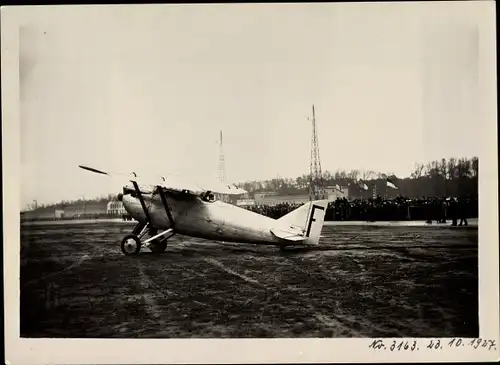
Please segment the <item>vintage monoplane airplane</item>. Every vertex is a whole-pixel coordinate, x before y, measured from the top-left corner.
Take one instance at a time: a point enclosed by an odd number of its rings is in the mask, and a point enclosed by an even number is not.
[[[318,245],[328,201],[324,200],[311,201],[278,219],[273,219],[246,209],[214,199],[214,194],[240,195],[246,192],[233,185],[227,185],[216,181],[201,185],[174,175],[167,178],[163,177],[139,184],[136,173],[132,173],[127,184],[123,185],[123,192],[117,196],[131,217],[138,222],[132,233],[124,237],[121,243],[121,250],[126,255],[137,255],[143,247],[147,247],[154,253],[163,253],[167,246],[167,240],[177,233],[183,235],[205,239],[230,242],[276,245],[283,249],[287,246],[314,246]],[[85,166],[79,165],[80,168],[96,173],[112,176],[113,174]]]

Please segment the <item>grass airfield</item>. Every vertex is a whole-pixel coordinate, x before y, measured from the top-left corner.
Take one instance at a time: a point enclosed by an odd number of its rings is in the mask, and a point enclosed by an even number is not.
[[[114,221],[96,222],[68,221],[21,225],[21,337],[129,338],[252,338],[337,337],[478,337],[478,228],[473,223],[470,227],[428,226],[421,224],[387,224],[325,223],[318,249],[295,249],[280,253],[279,248],[201,240],[177,235],[172,238],[165,253],[156,255],[144,248],[138,256],[129,257],[122,255],[119,244],[123,236],[131,231],[134,224]]]

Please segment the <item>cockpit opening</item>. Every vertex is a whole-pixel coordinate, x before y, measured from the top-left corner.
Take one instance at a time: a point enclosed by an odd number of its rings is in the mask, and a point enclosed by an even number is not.
[[[209,191],[202,193],[200,196],[203,201],[208,202],[213,202],[215,201],[215,197],[213,193]]]

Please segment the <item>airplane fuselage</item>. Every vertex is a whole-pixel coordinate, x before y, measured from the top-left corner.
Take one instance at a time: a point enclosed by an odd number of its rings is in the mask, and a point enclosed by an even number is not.
[[[154,179],[140,184],[137,180],[137,176],[134,172],[134,177],[123,188],[123,193],[118,194],[118,199],[122,201],[124,207],[131,217],[138,222],[133,231],[122,239],[121,250],[126,255],[137,255],[143,247],[148,247],[154,254],[164,252],[169,238],[176,234],[217,241],[277,245],[283,247],[292,245],[318,246],[328,203],[327,199],[312,200],[277,219],[273,219],[237,206],[212,199],[213,193],[238,195],[245,191],[234,186],[217,183],[208,183],[203,187],[197,184],[179,180],[172,176],[161,178],[161,182]],[[113,174],[86,166],[79,165],[80,168],[102,175],[113,176]]]
[[[282,240],[271,233],[271,229],[276,227],[276,220],[233,205],[218,201],[206,201],[197,196],[177,194],[167,194],[168,204],[175,227],[172,227],[171,221],[159,196],[150,194],[142,194],[146,205],[152,225],[159,229],[165,229],[174,228],[176,233],[199,238],[230,242],[269,244],[284,244]],[[140,222],[146,221],[146,216],[139,199],[130,195],[124,195],[122,199],[123,205],[132,218]]]

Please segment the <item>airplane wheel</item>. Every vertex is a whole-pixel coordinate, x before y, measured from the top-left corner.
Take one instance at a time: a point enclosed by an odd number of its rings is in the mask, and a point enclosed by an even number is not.
[[[141,243],[139,238],[135,235],[131,234],[123,238],[121,245],[121,249],[124,254],[128,256],[134,255],[138,255],[139,252],[141,248]]]
[[[152,242],[152,243],[149,247],[150,251],[156,254],[163,253],[166,249],[167,245],[167,241],[160,241],[156,240]]]

